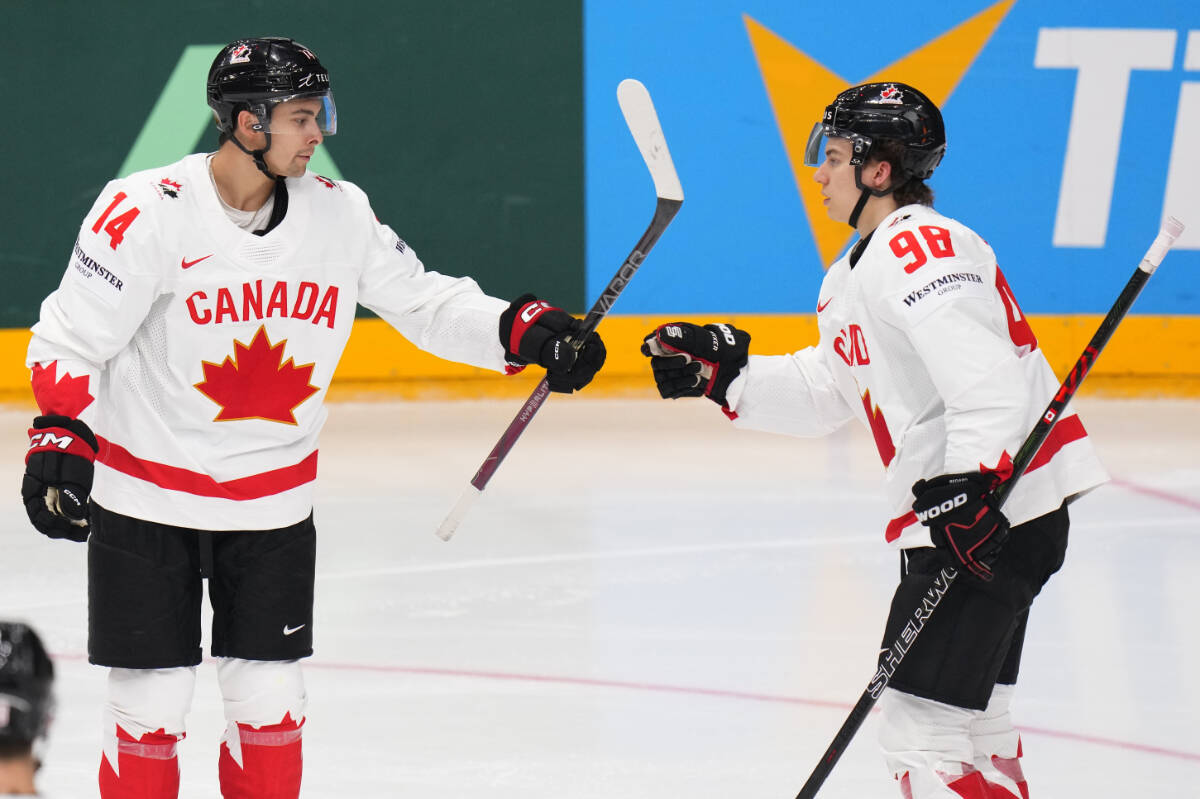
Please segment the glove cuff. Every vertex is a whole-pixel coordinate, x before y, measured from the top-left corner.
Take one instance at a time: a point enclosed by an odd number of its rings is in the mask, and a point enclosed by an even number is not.
[[[94,461],[98,451],[98,443],[95,436],[87,425],[79,419],[58,415],[36,416],[32,427],[28,430],[30,444],[26,457],[26,464],[32,455],[41,452],[51,452],[82,457],[90,463]]]
[[[530,359],[522,357],[519,352],[521,336],[529,325],[529,321],[518,325],[518,320],[525,306],[538,301],[535,295],[527,293],[515,298],[500,316],[498,332],[499,339],[506,352],[506,358],[511,361],[521,363],[528,363]]]
[[[749,333],[727,324],[706,325],[714,336],[721,336],[722,345],[719,350],[719,360],[714,366],[714,371],[705,394],[724,409],[728,408],[726,393],[729,386],[739,375],[748,362],[748,349],[752,338]]]

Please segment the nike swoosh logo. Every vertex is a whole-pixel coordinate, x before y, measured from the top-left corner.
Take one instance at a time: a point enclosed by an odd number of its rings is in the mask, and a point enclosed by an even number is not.
[[[283,635],[288,637],[306,626],[306,624],[302,624],[298,626],[293,628],[286,625],[283,628]]]
[[[185,258],[181,259],[181,268],[185,270],[206,259],[212,257],[213,253],[191,261],[189,261]]]
[[[833,300],[831,298],[822,303],[819,302],[816,309],[817,313],[822,312],[829,304]]]

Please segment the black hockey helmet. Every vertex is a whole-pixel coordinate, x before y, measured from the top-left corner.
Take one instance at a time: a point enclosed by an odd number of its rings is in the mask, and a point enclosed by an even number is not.
[[[237,112],[245,108],[257,116],[261,125],[267,126],[272,108],[279,103],[298,98],[318,98],[323,100],[323,110],[318,120],[325,135],[336,133],[336,116],[328,72],[311,50],[287,37],[261,37],[236,40],[225,46],[217,55],[210,68],[207,81],[207,99],[215,114],[218,128],[228,135],[234,130]]]
[[[53,715],[54,705],[52,686],[54,675],[53,665],[41,641],[32,628],[23,623],[0,621],[0,740],[11,740],[21,743],[33,743],[45,737]]]
[[[822,121],[815,124],[808,141],[804,163],[811,166],[820,165],[823,137],[849,138],[854,148],[851,164],[860,165],[870,157],[874,144],[881,140],[899,141],[904,147],[901,164],[907,178],[928,179],[943,157],[946,146],[944,123],[939,109],[929,98],[913,87],[897,82],[861,84],[841,92],[825,110]]]

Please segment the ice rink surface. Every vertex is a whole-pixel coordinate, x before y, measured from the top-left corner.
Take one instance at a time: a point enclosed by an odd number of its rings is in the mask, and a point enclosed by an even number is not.
[[[899,563],[883,539],[882,470],[867,432],[851,427],[820,441],[737,432],[711,403],[553,397],[547,402],[451,542],[438,541],[433,532],[520,405],[520,401],[335,404],[321,444],[315,656],[307,664],[304,797],[663,799],[784,799],[795,795],[870,678]],[[1200,782],[1200,402],[1083,399],[1076,404],[1115,480],[1074,505],[1068,562],[1034,605],[1014,711],[1023,732],[1026,771],[1034,797],[1196,796]],[[86,664],[85,546],[45,539],[29,526],[16,496],[29,412],[0,410],[11,511],[0,520],[0,616],[29,621],[39,629],[56,659],[60,705],[40,785],[54,799],[95,796],[105,670]],[[214,665],[202,664],[186,740],[180,746],[183,798],[217,797],[217,742],[224,726]],[[868,720],[820,794],[828,799],[899,797],[876,749],[874,716]]]

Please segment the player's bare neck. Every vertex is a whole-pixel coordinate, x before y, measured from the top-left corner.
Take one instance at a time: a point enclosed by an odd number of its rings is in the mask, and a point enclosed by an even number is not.
[[[864,208],[857,221],[856,229],[861,239],[866,239],[878,226],[886,218],[899,207],[892,194],[881,197],[871,197]]]
[[[32,757],[21,757],[13,759],[0,761],[0,795],[15,794],[36,794],[34,782],[35,766]]]
[[[275,183],[264,175],[255,165],[251,158],[237,149],[235,144],[226,141],[213,157],[211,166],[214,180],[221,197],[227,205],[240,210],[255,211],[262,207],[274,191]]]

